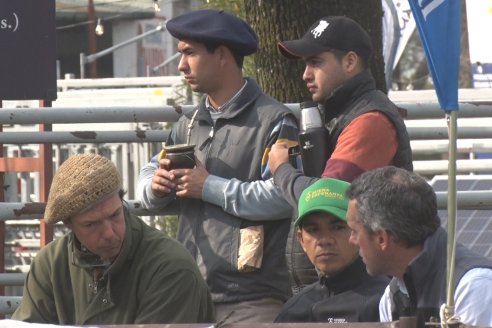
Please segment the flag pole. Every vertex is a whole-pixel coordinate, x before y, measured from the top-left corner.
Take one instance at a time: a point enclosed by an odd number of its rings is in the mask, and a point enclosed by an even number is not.
[[[449,156],[448,163],[448,201],[447,205],[448,217],[447,264],[447,284],[446,303],[441,308],[441,324],[443,328],[452,325],[459,324],[459,320],[455,317],[454,297],[455,283],[455,258],[456,242],[455,244],[456,234],[457,200],[456,175],[457,132],[457,119],[458,111],[446,112],[446,118],[448,129],[448,135],[449,143],[448,150]]]

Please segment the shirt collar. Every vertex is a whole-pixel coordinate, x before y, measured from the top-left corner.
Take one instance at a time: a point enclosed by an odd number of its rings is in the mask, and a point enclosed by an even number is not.
[[[216,109],[212,107],[210,103],[209,96],[206,97],[205,104],[207,109],[212,113],[218,111],[218,112],[222,112],[227,109],[229,105],[235,101],[243,91],[245,88],[248,82],[245,78],[244,83],[242,87],[239,89],[237,93],[233,95],[230,99],[223,104],[223,105]]]

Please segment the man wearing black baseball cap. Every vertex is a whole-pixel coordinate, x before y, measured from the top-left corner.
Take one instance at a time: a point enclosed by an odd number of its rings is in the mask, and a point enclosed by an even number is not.
[[[312,100],[318,103],[327,131],[327,146],[328,160],[321,164],[325,167],[322,177],[334,178],[350,182],[363,172],[387,165],[392,165],[412,170],[412,156],[408,134],[396,107],[385,94],[375,88],[375,82],[368,67],[373,51],[370,36],[360,25],[350,18],[342,16],[328,16],[317,20],[307,31],[301,39],[278,42],[278,48],[281,54],[287,58],[304,60],[306,65],[303,78],[312,96]],[[288,158],[288,144],[277,144],[272,147],[269,158],[270,168],[274,174],[274,181],[292,206],[296,205],[303,190],[320,177],[307,177],[290,165]],[[290,268],[291,280],[300,283],[292,287],[295,290],[316,280],[317,276],[310,263],[304,255],[295,238],[290,238],[295,245],[288,245],[288,258],[296,258]],[[292,225],[291,234],[295,231]]]
[[[292,209],[274,184],[268,169],[268,152],[277,139],[296,142],[298,131],[293,113],[285,106],[263,93],[255,81],[242,75],[243,58],[257,50],[257,37],[251,27],[239,18],[220,10],[199,10],[169,19],[166,28],[177,39],[181,58],[178,67],[193,90],[204,94],[194,113],[185,113],[173,127],[167,145],[186,144],[190,133],[190,143],[195,145],[196,166],[191,169],[170,169],[170,159],[159,159],[157,155],[142,169],[137,190],[144,206],[149,209],[159,209],[176,202],[179,210],[178,240],[182,242],[195,258],[211,292],[215,307],[217,321],[227,318],[226,322],[272,322],[290,294],[286,260],[284,256]]]

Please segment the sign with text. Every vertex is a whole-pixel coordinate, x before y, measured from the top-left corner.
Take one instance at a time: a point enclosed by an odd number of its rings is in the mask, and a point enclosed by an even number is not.
[[[27,99],[56,100],[56,47],[55,0],[0,0],[0,100],[22,100]]]

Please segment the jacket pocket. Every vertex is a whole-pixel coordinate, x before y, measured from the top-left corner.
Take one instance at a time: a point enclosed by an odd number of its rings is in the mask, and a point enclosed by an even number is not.
[[[239,272],[252,272],[260,269],[262,264],[263,256],[264,233],[264,229],[263,225],[258,225],[254,226],[245,227],[240,229],[240,242],[238,254],[237,266]]]

